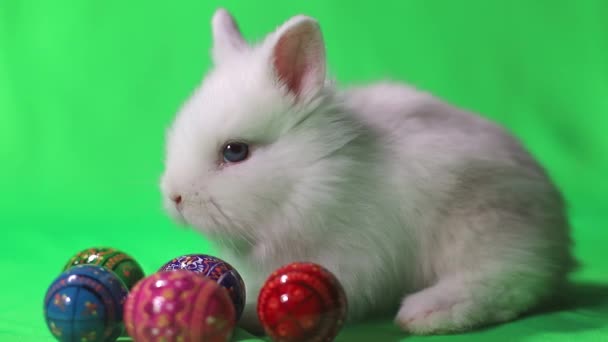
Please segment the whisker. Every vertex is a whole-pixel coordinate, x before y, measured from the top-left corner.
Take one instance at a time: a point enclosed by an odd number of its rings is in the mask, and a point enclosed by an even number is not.
[[[209,203],[211,203],[224,218],[226,222],[238,228],[239,236],[245,240],[245,242],[251,246],[253,246],[255,241],[255,236],[250,233],[246,226],[245,228],[242,223],[237,220],[230,218],[222,209],[219,205],[213,198],[209,198]]]

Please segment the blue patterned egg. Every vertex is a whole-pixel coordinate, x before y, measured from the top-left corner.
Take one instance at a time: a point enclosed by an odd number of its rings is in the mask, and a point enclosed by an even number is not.
[[[170,261],[161,267],[159,271],[188,270],[196,273],[213,280],[223,287],[227,290],[235,306],[235,310],[237,315],[237,320],[241,316],[244,306],[246,296],[245,285],[239,273],[228,263],[216,257],[203,254],[190,254],[175,258]]]
[[[126,286],[115,274],[103,267],[94,265],[79,265],[64,271],[48,288],[44,301],[44,312],[47,324],[52,334],[61,342],[102,342],[115,341],[123,332],[123,307],[128,294]]]

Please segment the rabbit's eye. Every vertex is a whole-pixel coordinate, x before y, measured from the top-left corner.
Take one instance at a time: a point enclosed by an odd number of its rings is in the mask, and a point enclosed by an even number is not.
[[[240,142],[231,142],[226,144],[222,152],[223,158],[225,162],[234,163],[242,161],[246,159],[249,155],[249,147],[247,144]]]

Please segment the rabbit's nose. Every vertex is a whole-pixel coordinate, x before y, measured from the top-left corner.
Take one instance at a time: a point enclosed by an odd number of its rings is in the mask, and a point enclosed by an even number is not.
[[[171,197],[172,201],[177,205],[179,205],[182,201],[182,196],[180,195],[175,195]]]

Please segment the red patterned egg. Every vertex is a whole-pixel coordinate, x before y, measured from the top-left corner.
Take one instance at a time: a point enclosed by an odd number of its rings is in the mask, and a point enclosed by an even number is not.
[[[225,342],[230,340],[235,324],[235,310],[227,291],[212,280],[201,277],[191,272],[179,270],[170,272],[160,272],[150,276],[137,283],[129,295],[125,304],[124,318],[127,331],[135,342],[161,342],[170,341],[193,342]]]
[[[334,275],[321,266],[313,263],[296,262],[282,267],[275,271],[266,281],[259,294],[257,310],[258,316],[267,334],[275,341],[296,342],[333,341],[344,324],[347,308],[347,302],[343,288]]]

